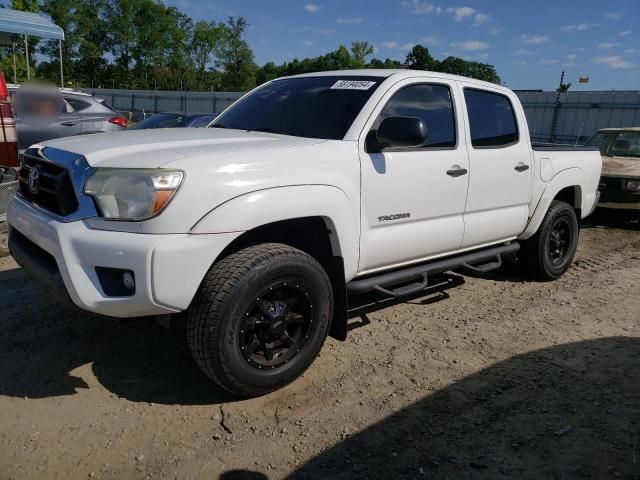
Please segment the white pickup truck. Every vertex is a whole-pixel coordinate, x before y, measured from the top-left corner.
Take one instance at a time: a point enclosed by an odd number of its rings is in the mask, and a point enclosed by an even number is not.
[[[274,80],[249,93],[223,112],[208,129],[170,129],[84,136],[50,141],[27,150],[20,174],[20,190],[9,207],[9,247],[17,262],[60,298],[84,310],[116,318],[169,314],[186,322],[187,340],[196,362],[211,379],[238,396],[255,396],[277,389],[299,377],[318,354],[328,334],[340,339],[347,337],[347,294],[374,291],[391,296],[415,295],[427,287],[431,275],[461,267],[481,273],[501,266],[502,257],[518,255],[518,263],[542,280],[556,279],[569,268],[577,246],[580,220],[590,214],[596,205],[602,158],[597,150],[531,145],[524,112],[514,92],[497,85],[439,73],[403,70],[365,70],[318,73]]]

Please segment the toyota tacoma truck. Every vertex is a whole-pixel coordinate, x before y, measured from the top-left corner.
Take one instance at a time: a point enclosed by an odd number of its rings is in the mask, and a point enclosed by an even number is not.
[[[498,85],[439,73],[403,70],[366,70],[317,73],[278,79],[257,87],[232,105],[206,129],[162,129],[58,139],[28,148],[19,176],[21,185],[9,208],[9,247],[16,261],[60,299],[91,313],[117,317],[166,315],[185,324],[187,342],[197,364],[209,378],[231,393],[246,397],[264,394],[290,383],[310,366],[328,336],[346,338],[348,295],[372,291],[392,297],[414,296],[428,287],[431,275],[460,268],[482,273],[500,267],[503,258],[517,256],[518,264],[542,280],[558,279],[570,266],[577,246],[580,221],[595,209],[601,166],[600,152],[586,149],[531,144],[523,108],[514,92]]]

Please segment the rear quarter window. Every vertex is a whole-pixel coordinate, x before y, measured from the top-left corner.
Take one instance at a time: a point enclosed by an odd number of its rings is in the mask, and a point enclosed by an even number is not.
[[[78,112],[86,109],[90,107],[91,105],[89,102],[75,98],[69,97],[65,97],[65,101],[72,107],[74,111]]]
[[[472,146],[476,148],[500,148],[516,143],[519,138],[518,128],[513,107],[510,100],[504,95],[479,89],[465,88],[464,95],[468,113]]]

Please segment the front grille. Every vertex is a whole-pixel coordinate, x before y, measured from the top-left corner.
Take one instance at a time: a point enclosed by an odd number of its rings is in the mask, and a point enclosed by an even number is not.
[[[68,171],[65,167],[31,156],[25,155],[19,172],[19,190],[22,197],[42,208],[60,216],[66,216],[75,212],[79,206],[75,191]],[[33,169],[38,169],[37,181],[35,185],[30,185],[29,179]]]
[[[620,192],[624,191],[625,180],[621,178],[611,177],[601,177],[599,187],[600,192]]]

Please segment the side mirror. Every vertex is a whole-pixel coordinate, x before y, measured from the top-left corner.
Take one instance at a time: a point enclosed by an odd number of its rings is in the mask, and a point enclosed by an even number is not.
[[[367,150],[372,153],[379,152],[384,148],[405,147],[415,147],[423,145],[427,137],[427,128],[423,121],[418,118],[412,117],[387,117],[379,125],[377,132],[371,131],[367,139]]]

